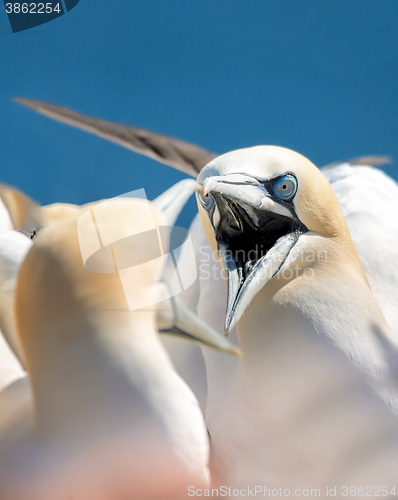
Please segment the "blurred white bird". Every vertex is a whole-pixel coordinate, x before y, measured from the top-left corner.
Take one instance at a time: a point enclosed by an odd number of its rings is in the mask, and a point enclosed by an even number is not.
[[[34,238],[40,229],[51,224],[78,214],[80,210],[91,207],[93,203],[80,206],[66,203],[55,203],[45,206],[41,206],[15,187],[0,183],[0,227],[8,229],[19,229],[23,234],[10,230],[4,232],[4,241],[0,240],[0,267],[5,265],[7,278],[4,285],[0,302],[0,327],[3,331],[9,345],[22,364],[23,362],[13,321],[13,286],[9,285],[15,282],[16,274],[18,266],[9,264],[15,260],[18,264],[22,262],[25,248],[24,242],[30,244],[30,238]],[[204,361],[200,347],[192,343],[182,342],[174,336],[164,335],[162,340],[178,373],[190,386],[198,400],[204,413],[207,388]],[[169,189],[153,201],[162,211],[167,212],[168,224],[173,225],[181,207],[193,193],[192,181],[184,180]],[[194,296],[190,299],[194,286],[183,292],[184,301],[190,309],[195,310],[197,302]],[[168,266],[165,272],[165,279],[172,279],[168,270],[173,266]]]
[[[188,484],[208,485],[208,438],[202,416],[194,395],[176,373],[158,337],[156,323],[163,332],[173,332],[228,352],[238,351],[196,317],[176,298],[172,299],[172,309],[161,306],[130,313],[119,274],[94,274],[84,268],[78,240],[77,221],[79,217],[79,234],[89,235],[90,222],[80,212],[42,230],[24,261],[19,273],[16,297],[16,318],[20,340],[32,385],[34,398],[34,414],[30,424],[33,428],[28,435],[21,435],[20,415],[2,427],[0,498],[32,499],[36,493],[53,500],[56,494],[74,493],[74,486],[83,498],[113,498],[117,495],[136,495],[140,498],[185,498]],[[163,212],[143,200],[120,198],[94,207],[102,237],[111,233],[118,241],[130,232],[132,220],[138,220],[144,228],[149,208],[157,227],[172,224],[177,214],[175,201],[187,196],[175,194]],[[148,250],[145,246],[127,241],[123,249],[115,250],[116,265],[127,259],[144,259],[144,264],[128,269],[135,284],[129,289],[136,301],[148,296],[155,303],[165,295],[165,286],[158,283],[167,253],[167,240],[162,238],[164,257],[146,262]],[[9,438],[17,433],[17,443]],[[26,418],[22,428],[26,432]],[[167,194],[157,203],[164,202]]]
[[[67,203],[55,203],[45,206],[41,206],[15,187],[0,184],[0,227],[20,230],[23,234],[13,231],[14,249],[9,243],[0,241],[0,246],[5,246],[6,255],[3,264],[10,267],[9,260],[16,259],[20,264],[22,260],[20,255],[24,248],[23,242],[30,241],[25,235],[33,239],[40,229],[51,224],[78,214],[82,209],[91,207],[93,203],[80,206]],[[192,343],[182,342],[174,336],[164,335],[162,340],[179,375],[186,381],[193,391],[199,402],[204,413],[207,388],[203,355],[200,348]],[[169,226],[174,225],[180,209],[193,192],[193,181],[187,179],[177,183],[153,201],[167,216]],[[0,329],[2,328],[9,344],[20,361],[23,362],[17,338],[14,331],[12,302],[13,298],[13,288],[6,284],[7,292],[3,294],[0,304]],[[197,302],[195,296],[191,296],[195,287],[191,287],[183,293],[184,301],[190,309],[195,310]],[[17,267],[14,266],[13,278],[8,277],[7,282],[15,281]],[[172,279],[168,271],[173,266],[168,266],[165,272],[165,279]],[[13,234],[9,231],[3,234]]]

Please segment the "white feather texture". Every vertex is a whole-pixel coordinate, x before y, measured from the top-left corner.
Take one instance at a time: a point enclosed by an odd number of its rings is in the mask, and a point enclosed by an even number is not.
[[[398,186],[396,182],[379,169],[368,166],[351,166],[348,162],[331,167],[322,169],[323,174],[327,177],[335,193],[349,229],[354,244],[374,294],[388,322],[398,337],[398,199]]]
[[[0,198],[0,229],[13,229],[13,226],[11,218],[9,213],[3,201]]]
[[[19,345],[15,328],[14,311],[14,295],[18,270],[33,242],[24,235],[14,230],[0,230],[0,328],[4,336],[12,350],[12,358],[16,355],[19,359],[18,366],[22,360],[22,356]],[[9,346],[3,346],[4,355]],[[11,356],[5,356],[10,360]]]

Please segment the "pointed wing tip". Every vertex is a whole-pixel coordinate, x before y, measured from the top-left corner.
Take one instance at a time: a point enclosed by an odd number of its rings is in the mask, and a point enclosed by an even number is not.
[[[393,158],[389,156],[385,155],[369,155],[367,156],[363,156],[352,158],[346,160],[334,162],[326,165],[322,167],[321,166],[322,170],[327,169],[331,169],[335,167],[344,163],[348,163],[353,166],[360,166],[360,165],[376,167],[379,166],[393,163]]]
[[[36,110],[36,111],[40,109],[41,105],[45,104],[40,102],[41,101],[32,100],[24,98],[18,97],[14,97],[13,100],[14,101],[31,109]]]
[[[363,156],[351,159],[349,162],[352,165],[366,165],[375,166],[387,164],[391,164],[394,162],[393,161],[392,157],[385,155],[371,155],[369,156]]]
[[[13,97],[13,99],[15,102],[29,106],[30,102],[31,103],[35,101],[31,101],[25,98],[17,97]]]

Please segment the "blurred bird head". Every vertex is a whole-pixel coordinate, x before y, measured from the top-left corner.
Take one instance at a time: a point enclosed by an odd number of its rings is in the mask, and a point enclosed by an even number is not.
[[[146,200],[120,197],[74,212],[71,216],[49,225],[40,231],[31,250],[22,265],[18,279],[16,302],[18,328],[26,356],[41,348],[35,337],[39,325],[51,325],[52,331],[68,326],[83,319],[86,324],[97,325],[109,321],[112,326],[121,320],[140,322],[143,317],[149,318],[161,333],[172,333],[214,348],[236,354],[237,350],[223,337],[209,327],[184,306],[178,298],[170,296],[167,285],[161,281],[168,253],[168,232],[160,238],[160,228],[173,224],[176,216],[176,204],[182,204],[180,187],[180,197],[174,195],[167,208],[162,210],[161,200],[155,204]],[[194,181],[189,181],[192,194]]]
[[[340,249],[345,246],[344,254],[358,260],[343,216],[331,186],[319,169],[303,156],[291,150],[274,146],[258,146],[228,153],[215,159],[204,168],[198,177],[197,196],[200,215],[208,238],[213,250],[217,252],[226,274],[228,289],[228,301],[225,328],[226,334],[236,324],[256,294],[268,283],[279,277],[284,284],[301,275],[307,268],[319,263],[322,259],[315,255],[313,259],[308,259],[308,252],[314,250],[321,240],[311,236],[318,236],[325,241],[334,242]],[[296,272],[281,276],[288,267],[292,268],[293,264],[298,266]]]

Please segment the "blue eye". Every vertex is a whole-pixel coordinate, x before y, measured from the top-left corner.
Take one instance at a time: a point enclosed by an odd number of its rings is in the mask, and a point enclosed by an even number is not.
[[[295,177],[291,175],[286,175],[280,179],[274,184],[273,189],[275,196],[283,200],[289,200],[293,198],[296,193],[297,189],[297,181]]]
[[[201,191],[198,191],[198,198],[201,204],[206,210],[210,210],[214,203],[214,199],[213,198],[210,194],[205,194],[207,195],[202,194]]]

